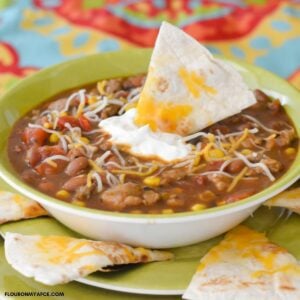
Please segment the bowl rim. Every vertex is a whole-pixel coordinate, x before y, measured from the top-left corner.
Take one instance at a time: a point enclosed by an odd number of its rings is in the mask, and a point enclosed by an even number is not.
[[[300,156],[300,144],[299,142],[297,155],[289,170],[284,174],[273,184],[264,190],[251,196],[233,203],[217,207],[210,208],[199,211],[193,211],[168,214],[134,214],[130,213],[106,211],[79,206],[59,200],[42,193],[26,184],[0,164],[0,177],[17,191],[26,196],[46,206],[77,215],[84,216],[95,219],[104,219],[130,223],[163,223],[184,222],[187,220],[205,219],[225,215],[256,206],[286,189],[300,178],[300,165],[294,164]],[[31,84],[36,84],[35,80],[42,76],[48,76],[59,67],[67,67],[71,64],[101,56],[102,57],[107,56],[111,57],[121,52],[126,55],[126,53],[148,55],[152,52],[152,49],[129,49],[114,52],[94,54],[57,64],[41,70],[23,79],[1,96],[0,100],[0,104],[7,99],[16,91],[26,85]],[[237,59],[222,59],[237,66],[245,70],[256,78],[263,86],[267,77],[273,83],[275,92],[279,85],[285,90],[285,97],[287,93],[295,102],[298,97],[300,100],[300,92],[287,81],[272,73],[259,67],[249,64]],[[293,118],[292,119],[297,127],[299,127]],[[7,143],[4,144],[6,149]]]

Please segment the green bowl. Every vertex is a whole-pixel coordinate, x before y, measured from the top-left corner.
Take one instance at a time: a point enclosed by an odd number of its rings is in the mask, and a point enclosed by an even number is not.
[[[254,211],[262,202],[280,192],[296,181],[300,174],[300,150],[290,169],[270,187],[257,194],[238,202],[197,212],[178,213],[170,215],[140,215],[103,211],[80,207],[57,200],[42,193],[25,184],[18,176],[9,162],[7,154],[7,140],[15,121],[31,109],[47,99],[63,91],[88,84],[102,79],[132,75],[146,72],[152,51],[151,49],[134,49],[130,50],[93,55],[66,62],[43,70],[23,80],[4,95],[0,100],[0,177],[19,192],[39,202],[52,213],[54,217],[70,228],[92,238],[120,241],[135,245],[141,245],[159,248],[182,246],[210,238],[228,230],[242,221]],[[279,96],[287,112],[293,121],[299,136],[300,130],[300,93],[284,80],[260,68],[237,61],[227,61],[237,68],[251,88],[260,88]],[[207,222],[208,218],[212,222]]]

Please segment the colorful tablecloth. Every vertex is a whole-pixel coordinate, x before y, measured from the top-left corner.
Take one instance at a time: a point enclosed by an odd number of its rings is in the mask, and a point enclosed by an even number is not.
[[[98,52],[116,50],[133,46],[146,47],[153,46],[161,20],[167,20],[182,28],[203,43],[214,53],[220,54],[230,58],[239,58],[270,70],[288,79],[300,89],[300,0],[294,0],[218,0],[214,1],[204,0],[200,1],[192,0],[157,0],[149,1],[123,0],[14,0],[0,0],[0,92],[4,91],[21,78],[41,68],[72,58]]]

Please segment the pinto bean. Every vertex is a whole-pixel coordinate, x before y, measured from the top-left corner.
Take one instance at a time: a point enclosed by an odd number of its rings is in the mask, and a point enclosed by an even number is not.
[[[38,188],[44,192],[48,193],[52,193],[55,192],[56,188],[56,186],[51,182],[41,182],[38,186]]]
[[[64,183],[63,188],[64,189],[70,192],[72,192],[76,191],[76,189],[84,185],[86,185],[87,181],[87,176],[85,175],[79,175],[81,176],[77,176],[70,179]]]
[[[86,157],[81,156],[81,157],[76,158],[69,163],[65,170],[65,173],[70,176],[72,177],[75,176],[81,172],[87,169],[88,165],[89,165],[88,160]]]
[[[26,153],[26,157],[25,159],[31,167],[35,167],[41,160],[42,157],[38,150],[40,146],[34,145],[30,147]]]
[[[241,171],[245,165],[243,161],[239,160],[236,160],[232,162],[227,166],[226,171],[227,171],[232,174],[233,174],[237,173]]]
[[[76,147],[78,148],[74,148],[70,149],[67,155],[67,157],[68,157],[72,160],[79,157],[83,156],[87,156],[86,155],[85,151],[83,147]]]

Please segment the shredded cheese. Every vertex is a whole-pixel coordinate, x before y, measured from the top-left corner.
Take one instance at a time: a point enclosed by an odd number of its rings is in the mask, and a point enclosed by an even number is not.
[[[277,134],[280,133],[280,132],[267,127],[263,125],[260,121],[253,117],[246,114],[242,114],[242,116],[250,120],[258,125],[263,129],[268,132],[275,133]]]
[[[234,178],[230,185],[227,189],[227,192],[231,192],[235,187],[237,184],[244,176],[248,170],[248,167],[244,167],[240,173]]]
[[[247,137],[249,133],[249,130],[246,128],[243,132],[242,136],[235,142],[234,142],[229,151],[229,153],[233,153],[240,145]]]
[[[275,178],[272,174],[269,169],[265,164],[261,162],[257,163],[252,163],[243,155],[242,154],[235,151],[235,155],[243,161],[248,167],[253,168],[258,167],[262,169],[267,177],[271,180],[269,181],[274,181],[275,179]]]
[[[145,172],[141,172],[128,170],[112,170],[112,173],[117,174],[123,174],[135,176],[141,177],[148,176],[154,173],[158,168],[158,166],[157,165],[153,165],[149,170]]]

